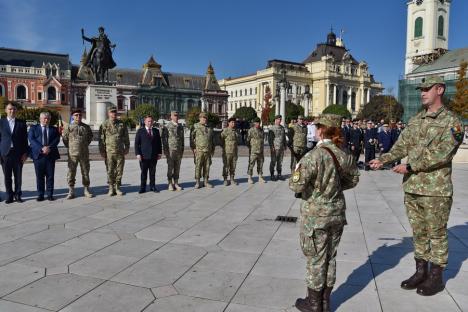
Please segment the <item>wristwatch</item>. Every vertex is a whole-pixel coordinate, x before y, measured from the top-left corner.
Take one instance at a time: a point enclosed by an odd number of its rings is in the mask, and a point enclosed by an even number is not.
[[[410,163],[406,164],[406,169],[410,174],[412,171],[412,169],[410,164],[408,164]]]

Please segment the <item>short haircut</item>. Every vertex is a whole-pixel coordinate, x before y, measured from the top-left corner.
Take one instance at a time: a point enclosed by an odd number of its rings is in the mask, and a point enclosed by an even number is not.
[[[144,119],[151,118],[153,119],[153,116],[148,114],[149,115],[145,115],[144,118]]]
[[[41,112],[40,115],[40,117],[44,117],[45,119],[45,117],[50,118],[50,116],[51,116],[49,112]]]

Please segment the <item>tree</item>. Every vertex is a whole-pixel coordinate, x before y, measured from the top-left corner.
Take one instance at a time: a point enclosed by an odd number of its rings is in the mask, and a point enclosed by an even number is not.
[[[466,73],[468,66],[468,62],[462,61],[460,65],[460,68],[458,72],[459,77],[455,85],[456,87],[456,92],[449,105],[451,110],[460,115],[463,119],[468,119],[468,80],[466,77]]]
[[[20,119],[22,119],[26,121],[35,122],[39,122],[40,113],[44,112],[48,112],[51,116],[50,125],[57,125],[60,118],[60,114],[57,111],[44,108],[31,108],[27,109],[18,109],[17,116]]]
[[[269,103],[266,103],[265,107],[262,110],[261,116],[261,120],[263,125],[268,124],[269,120],[269,116],[272,109]]]
[[[150,115],[152,116],[154,120],[158,120],[159,118],[159,112],[155,105],[149,104],[139,104],[131,113],[131,114],[137,124],[142,122],[144,117]]]
[[[295,104],[287,100],[286,105],[286,118],[285,120],[286,124],[290,124],[289,123],[292,119],[296,119],[300,115],[304,115],[304,110],[302,106],[298,105]],[[269,113],[269,119],[270,123],[273,123],[275,118],[275,107],[274,105]]]
[[[186,121],[189,127],[192,127],[195,123],[199,122],[199,115],[201,111],[200,107],[193,107],[188,111],[187,112],[186,117]],[[208,126],[211,127],[218,127],[220,123],[220,117],[216,114],[210,112],[206,112],[208,121]]]
[[[346,107],[347,106],[334,104],[335,105],[330,105],[323,110],[322,113],[323,114],[334,114],[339,115],[345,118],[351,118],[351,114]]]
[[[243,119],[244,120],[250,122],[257,117],[257,113],[254,108],[250,107],[239,107],[235,112],[233,116],[235,118]]]
[[[391,120],[401,120],[404,110],[403,106],[398,102],[394,96],[388,95],[378,95],[371,98],[370,102],[364,105],[364,106],[358,114],[356,118],[363,119],[369,119],[375,121],[380,121],[382,118],[388,122]]]

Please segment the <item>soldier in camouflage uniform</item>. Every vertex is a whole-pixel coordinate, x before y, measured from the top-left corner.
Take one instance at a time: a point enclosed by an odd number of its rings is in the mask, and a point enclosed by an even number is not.
[[[82,113],[80,109],[72,111],[73,122],[65,127],[62,134],[63,143],[68,149],[68,170],[67,180],[69,187],[69,192],[66,199],[73,199],[75,196],[75,178],[78,164],[80,164],[82,179],[82,183],[84,187],[84,195],[89,198],[93,197],[93,195],[90,191],[89,187],[90,183],[89,175],[90,167],[88,146],[92,142],[93,134],[90,126],[82,122]]]
[[[199,123],[196,123],[193,128],[190,135],[190,144],[195,156],[195,179],[196,181],[195,188],[200,188],[200,180],[202,176],[204,179],[204,186],[212,189],[213,185],[209,183],[209,172],[211,164],[211,159],[215,149],[214,143],[213,130],[207,126],[207,117],[206,113],[202,112],[199,115]]]
[[[403,187],[405,194],[404,200],[408,216],[413,232],[413,240],[416,265],[416,273],[400,284],[403,289],[417,289],[418,294],[426,296],[433,295],[444,289],[442,273],[448,262],[448,247],[447,224],[452,203],[453,189],[451,176],[452,172],[452,160],[462,141],[462,122],[460,118],[443,106],[442,98],[446,88],[444,81],[439,76],[431,76],[418,86],[421,91],[421,99],[424,109],[410,120],[407,125],[390,151],[370,163],[373,169],[379,169],[385,164],[390,164],[408,156],[407,164],[398,165],[393,168],[394,172],[404,174]]]
[[[249,153],[248,176],[248,183],[253,184],[253,180],[252,178],[254,165],[257,164],[257,170],[259,177],[259,182],[265,183],[263,176],[264,148],[264,133],[263,128],[260,127],[260,120],[258,117],[254,119],[254,126],[249,129],[246,142],[249,149]]]
[[[220,136],[221,138],[221,144],[223,148],[223,155],[222,153],[223,161],[223,171],[224,185],[226,186],[231,184],[235,185],[239,184],[234,180],[235,174],[236,164],[238,157],[238,136],[237,132],[235,128],[236,122],[236,118],[228,118],[228,127],[223,130]],[[226,179],[230,175],[230,180]]]
[[[125,156],[129,152],[130,146],[129,136],[127,127],[119,120],[117,118],[117,110],[115,106],[108,109],[108,119],[101,124],[99,131],[99,148],[101,156],[107,160],[107,170],[109,189],[108,196],[118,195],[121,196],[124,194],[121,189],[121,182],[124,168]]]
[[[268,138],[270,147],[271,154],[270,169],[271,181],[279,180],[283,180],[282,173],[282,166],[284,151],[286,147],[286,143],[285,128],[281,125],[282,115],[275,115],[275,124],[270,127],[269,132]],[[277,176],[275,179],[275,166],[277,172]]]
[[[171,121],[165,125],[162,131],[162,137],[163,149],[165,156],[167,160],[168,168],[167,174],[168,182],[168,190],[172,191],[176,190],[179,191],[183,189],[178,182],[180,170],[181,162],[183,156],[184,146],[184,129],[182,125],[178,123],[179,115],[178,111],[171,111]]]
[[[302,197],[300,221],[300,242],[302,250],[307,259],[307,268],[306,281],[309,293],[305,299],[298,298],[295,305],[300,311],[315,312],[330,311],[330,295],[336,279],[336,261],[337,247],[340,241],[346,221],[345,211],[346,205],[343,191],[355,187],[359,180],[359,172],[353,157],[347,154],[340,149],[343,140],[340,128],[341,116],[332,114],[323,114],[317,122],[317,135],[320,139],[316,148],[306,154],[298,163],[289,181],[289,187],[296,193],[296,197]],[[341,139],[330,140],[337,136]]]
[[[304,118],[303,116],[298,116],[297,122],[289,128],[288,136],[289,140],[288,144],[292,152],[291,159],[291,171],[293,171],[296,164],[302,157],[305,153],[307,149],[307,135],[308,131],[307,126],[303,124]]]

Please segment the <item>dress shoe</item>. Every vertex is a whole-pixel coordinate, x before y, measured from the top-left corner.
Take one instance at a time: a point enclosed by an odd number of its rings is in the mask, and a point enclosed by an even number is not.
[[[21,203],[25,202],[24,201],[21,197],[20,195],[16,195],[15,197],[15,201]]]
[[[140,194],[144,193],[147,191],[145,189],[141,189],[137,192]]]
[[[14,200],[12,196],[10,197],[8,197],[5,202],[7,204],[13,203]]]
[[[49,201],[53,201],[56,199],[51,195],[49,196],[47,196],[47,200]]]
[[[40,201],[44,201],[44,196],[39,196],[35,199],[40,202]]]
[[[155,187],[151,187],[150,190],[151,191],[155,193],[159,193],[159,190],[154,186]]]

